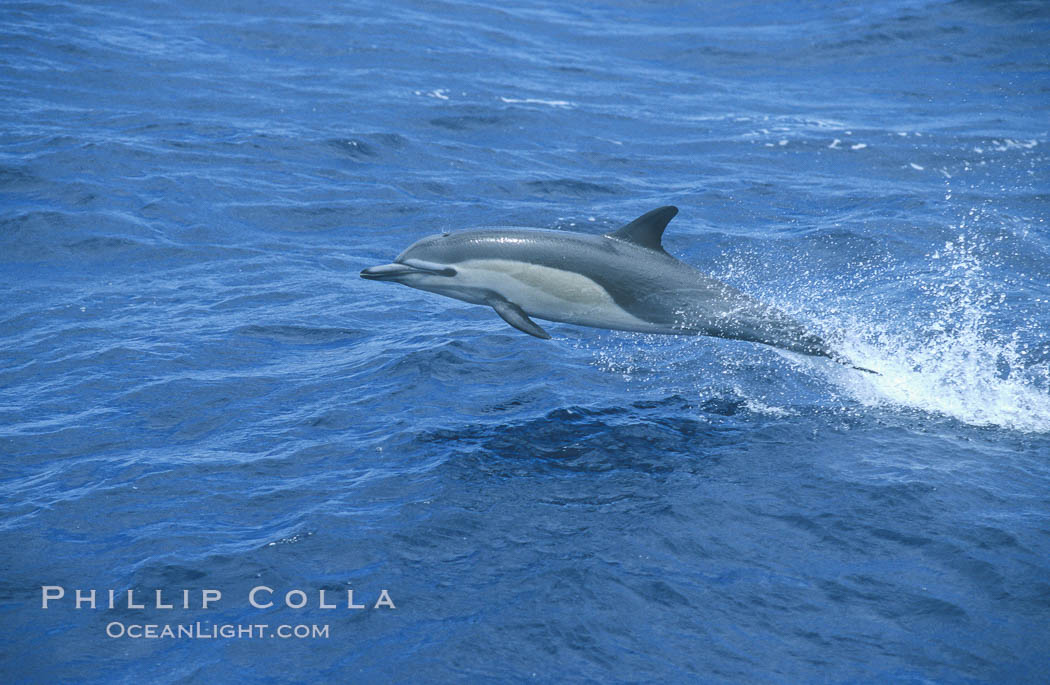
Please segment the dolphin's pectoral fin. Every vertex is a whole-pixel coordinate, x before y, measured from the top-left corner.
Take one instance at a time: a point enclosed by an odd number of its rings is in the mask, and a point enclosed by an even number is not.
[[[551,337],[546,331],[529,318],[527,314],[518,306],[506,300],[499,299],[490,301],[491,306],[502,319],[515,328],[530,335],[543,339],[550,339]]]

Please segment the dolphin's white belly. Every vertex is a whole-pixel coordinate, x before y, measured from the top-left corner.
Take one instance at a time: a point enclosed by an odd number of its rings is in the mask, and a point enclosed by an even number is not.
[[[658,332],[666,328],[634,316],[619,306],[606,290],[593,280],[575,272],[519,261],[496,259],[475,259],[456,263],[456,285],[492,291],[520,307],[531,316],[542,319],[588,326],[626,330]]]

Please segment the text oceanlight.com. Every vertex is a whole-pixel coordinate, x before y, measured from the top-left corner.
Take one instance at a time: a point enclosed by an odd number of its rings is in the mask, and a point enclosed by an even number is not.
[[[268,624],[222,624],[210,625],[199,622],[187,624],[141,624],[113,621],[106,625],[106,635],[111,638],[150,639],[294,639],[329,639],[329,625],[305,624],[292,625],[282,624],[274,626]]]

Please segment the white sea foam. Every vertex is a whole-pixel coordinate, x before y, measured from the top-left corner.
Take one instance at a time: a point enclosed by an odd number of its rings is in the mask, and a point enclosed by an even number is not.
[[[898,405],[949,416],[972,425],[1000,427],[1029,432],[1050,432],[1050,365],[1045,361],[1032,363],[1029,359],[1033,344],[1046,333],[998,330],[991,321],[1006,299],[985,274],[978,255],[982,244],[962,236],[930,255],[930,269],[935,278],[920,286],[922,296],[932,307],[908,315],[913,325],[907,328],[865,315],[853,315],[833,325],[846,334],[837,345],[840,352],[857,364],[878,371],[881,375],[860,374],[845,368],[825,367],[831,378],[848,396],[866,406]]]
[[[500,100],[505,103],[514,104],[537,104],[560,108],[571,108],[575,107],[575,103],[563,100],[549,100],[533,98],[509,98],[500,96]]]
[[[436,89],[426,92],[419,90],[414,91],[414,94],[418,96],[423,96],[430,97],[441,100],[449,100],[450,98],[448,93],[448,89]]]

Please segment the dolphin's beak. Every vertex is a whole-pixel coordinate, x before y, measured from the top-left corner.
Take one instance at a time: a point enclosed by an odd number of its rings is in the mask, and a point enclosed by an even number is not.
[[[365,269],[360,272],[360,277],[370,280],[395,280],[399,277],[408,274],[417,272],[417,270],[404,264],[396,263],[389,264],[370,267]]]
[[[418,260],[412,260],[408,263],[399,262],[366,268],[360,274],[362,278],[373,280],[396,280],[403,276],[411,274],[428,274],[442,276],[455,276],[457,272],[454,268],[439,264]]]

